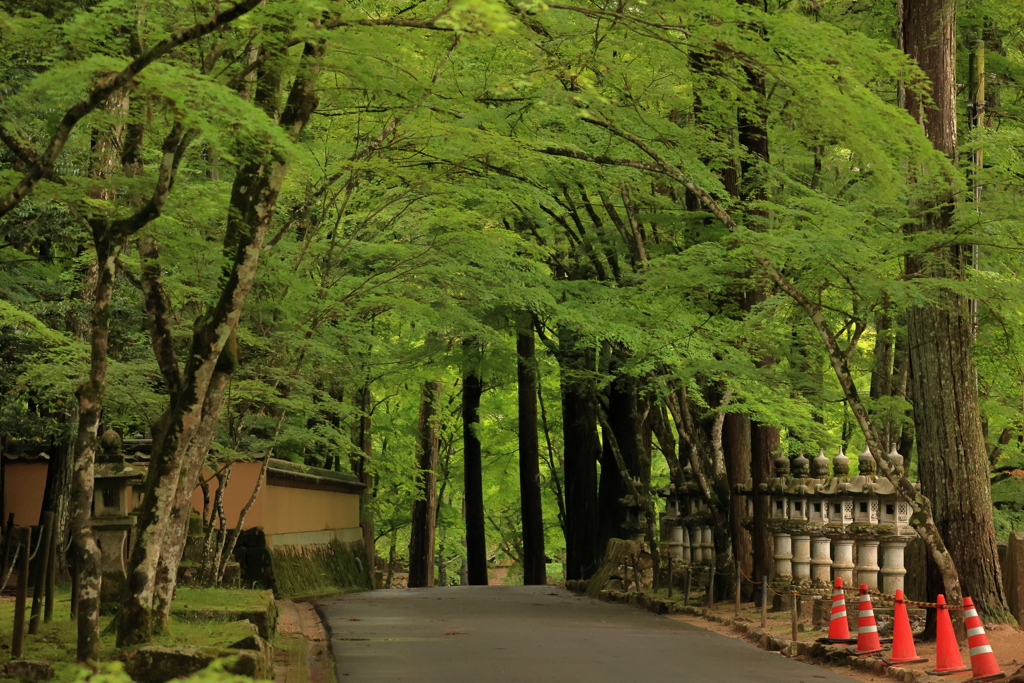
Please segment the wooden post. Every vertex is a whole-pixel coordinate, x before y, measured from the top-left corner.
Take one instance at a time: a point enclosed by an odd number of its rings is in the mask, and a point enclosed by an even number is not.
[[[741,572],[738,560],[736,560],[735,563],[736,576],[735,587],[735,616],[739,617],[740,613],[741,595]]]
[[[29,627],[29,634],[34,635],[38,633],[39,624],[43,608],[47,577],[49,570],[48,563],[53,528],[54,512],[47,511],[43,514],[42,527],[42,536],[38,552],[37,571],[34,577],[33,590],[33,597]]]
[[[795,585],[790,585],[791,599],[791,617],[792,639],[794,642],[798,640],[798,597]]]
[[[21,657],[23,648],[25,621],[25,610],[27,599],[29,576],[29,559],[31,552],[31,527],[20,528],[20,538],[21,544],[19,562],[11,653],[12,660]]]
[[[714,584],[715,568],[713,564],[708,567],[709,575],[707,589],[707,601],[706,605],[709,613],[714,607],[715,602],[714,597]]]
[[[766,575],[762,575],[762,592],[761,615],[761,627],[762,629],[766,628],[767,622],[767,611],[768,589],[768,580]]]
[[[668,560],[668,597],[671,598],[673,593],[673,559],[671,555],[669,555]]]
[[[46,578],[45,595],[44,622],[48,623],[52,622],[54,602],[54,594],[55,578],[57,562],[58,550],[62,545],[54,527],[54,533],[51,534],[51,542],[49,548],[49,558],[47,564],[48,570]]]
[[[688,566],[687,571],[685,587],[685,592],[684,605],[688,607],[691,592],[691,588],[692,568]]]

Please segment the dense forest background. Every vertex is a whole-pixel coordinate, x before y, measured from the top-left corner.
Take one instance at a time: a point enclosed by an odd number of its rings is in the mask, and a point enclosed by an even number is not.
[[[777,457],[898,449],[925,496],[914,504],[936,565],[932,593],[955,575],[994,616],[1005,606],[994,558],[994,542],[1024,520],[1018,467],[1024,469],[1023,121],[1021,3],[989,0],[684,1],[547,3],[494,1],[161,3],[9,0],[0,14],[0,138],[0,434],[59,445],[67,528],[87,529],[96,438],[106,429],[156,439],[157,463],[132,570],[151,577],[176,546],[157,530],[176,509],[156,493],[192,487],[196,464],[277,457],[355,473],[368,484],[366,527],[385,575],[401,565],[414,584],[479,582],[483,560],[513,560],[513,580],[584,578],[595,569],[606,539],[630,533],[624,498],[645,509],[649,528],[663,502],[653,492],[691,473],[712,510],[720,559],[751,556],[757,576],[771,567],[766,535],[739,527],[730,486],[771,476]],[[160,584],[131,598],[125,614],[159,608]]]

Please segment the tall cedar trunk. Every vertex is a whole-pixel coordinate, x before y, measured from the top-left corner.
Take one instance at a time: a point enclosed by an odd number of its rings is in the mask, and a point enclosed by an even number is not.
[[[478,359],[477,346],[473,340],[467,340],[464,345],[471,359],[467,359],[467,368],[464,374],[462,414],[463,418],[464,470],[464,499],[466,527],[467,574],[469,585],[488,585],[488,580],[484,507],[482,483],[482,454],[481,443],[476,432],[479,426],[479,410],[483,389],[483,384],[475,365]]]
[[[360,494],[360,522],[370,581],[373,588],[380,588],[376,573],[375,535],[372,504],[373,494],[373,478],[370,466],[372,455],[372,418],[370,412],[372,405],[371,387],[366,383],[358,389],[357,396],[360,412],[354,438],[357,456],[352,464],[353,472],[365,487]]]
[[[221,358],[221,352],[238,323],[240,313],[254,281],[263,244],[288,167],[287,159],[269,149],[265,157],[240,165],[233,182],[224,241],[225,268],[216,302],[207,309],[194,331],[184,371],[180,371],[170,335],[159,332],[170,328],[161,310],[156,310],[146,297],[154,348],[161,370],[172,389],[169,408],[154,427],[153,451],[129,566],[129,593],[117,617],[118,647],[146,642],[152,638],[154,601],[163,543],[178,543],[186,527],[171,527],[169,516],[176,497],[180,476],[194,464],[185,458],[205,458],[206,453],[191,447],[200,427],[208,390]],[[276,63],[258,70],[255,102],[280,123],[286,133],[297,140],[319,102],[314,87],[323,45],[306,43],[300,65],[283,108],[279,103],[281,85]],[[174,574],[162,577],[173,584],[165,589],[173,594]]]
[[[99,616],[101,581],[101,552],[90,523],[94,491],[94,471],[108,360],[110,309],[119,248],[111,243],[108,224],[98,220],[93,226],[94,240],[97,255],[98,275],[92,312],[90,345],[91,351],[89,379],[78,389],[79,424],[76,440],[72,491],[73,513],[71,526],[79,584],[72,589],[77,591],[77,638],[76,660],[81,663],[99,660]]]
[[[565,524],[566,560],[566,579],[589,579],[600,565],[604,547],[599,545],[598,526],[598,509],[597,463],[601,453],[601,443],[593,389],[585,374],[593,363],[593,352],[578,345],[576,335],[567,328],[560,328],[559,333],[563,435],[563,452],[566,516]]]
[[[629,476],[641,479],[641,485],[649,481],[649,468],[646,477],[641,472],[641,455],[638,448],[637,399],[636,382],[630,378],[621,376],[615,378],[609,385],[607,418],[615,441],[619,448]],[[626,507],[621,500],[630,493],[629,484],[624,481],[620,470],[616,467],[611,446],[612,436],[605,434],[599,490],[600,510],[600,528],[599,547],[606,547],[610,538],[629,538],[636,530],[627,529]],[[613,374],[618,366],[614,361],[610,370]]]
[[[883,312],[876,315],[875,328],[876,333],[873,354],[873,363],[871,373],[870,396],[873,401],[896,394],[893,384],[894,342],[894,332],[890,316]],[[884,412],[875,410],[877,423],[883,428],[881,436],[886,444],[895,443],[895,422],[890,411],[887,407]]]
[[[770,512],[770,497],[761,491],[761,484],[767,484],[773,473],[773,461],[781,440],[779,428],[752,422],[750,431],[751,437],[751,473],[753,488],[752,548],[754,580],[760,581],[762,576],[771,576],[773,571],[773,548],[772,537],[767,528]],[[753,172],[758,163],[770,162],[767,127],[767,112],[763,105],[766,91],[764,77],[753,70],[746,69],[747,89],[754,96],[755,108],[740,108],[738,118],[738,141],[745,155],[741,157],[741,170],[743,178],[742,196],[746,198],[758,198],[763,196],[763,187],[755,181],[757,176]],[[747,292],[744,298],[743,308],[748,312],[757,304],[766,300],[767,294],[756,284],[754,289]],[[760,361],[761,366],[774,363],[774,358],[765,358]],[[748,0],[740,0],[741,4],[755,4]]]
[[[435,381],[427,381],[422,385],[417,434],[418,495],[413,504],[411,538],[409,548],[409,570],[408,587],[430,587],[434,585],[434,555],[437,500],[437,474],[439,443],[439,434],[436,415],[441,395],[441,384]]]
[[[524,585],[542,585],[546,583],[543,513],[540,483],[537,399],[537,377],[535,339],[531,313],[519,313],[517,334],[518,426],[519,467],[523,544]]]
[[[753,504],[752,535],[754,580],[759,580],[764,576],[772,576],[774,565],[772,536],[767,527],[771,515],[770,504],[770,496],[762,490],[762,484],[767,485],[774,472],[774,460],[781,444],[781,436],[779,428],[752,422],[751,429],[751,475],[753,487]],[[763,290],[754,290],[747,293],[746,306],[749,311],[755,304],[765,301],[766,296]],[[774,363],[774,358],[766,358],[759,361],[762,366]]]
[[[735,492],[737,485],[746,483],[751,475],[751,422],[748,414],[738,413],[729,413],[724,416],[722,439],[730,491],[729,517],[733,556],[739,560],[741,570],[747,577],[753,577],[752,539],[751,534],[741,523],[746,516],[746,497]],[[750,591],[749,585],[744,583],[744,589]],[[759,581],[760,577],[754,577],[754,581]]]
[[[773,474],[773,461],[781,442],[779,429],[752,422],[751,429],[751,475],[753,487],[753,516],[752,523],[753,571],[757,581],[764,576],[773,576],[773,548],[772,537],[767,527],[770,516],[770,496],[762,490],[761,485],[767,485]]]
[[[919,459],[918,466],[923,493],[932,500],[934,520],[959,574],[963,595],[969,595],[990,620],[1002,621],[1008,618],[998,559],[991,504],[987,453],[980,419],[977,378],[972,351],[972,318],[967,299],[953,290],[939,290],[935,304],[911,307],[907,313],[907,331],[911,362],[915,428]],[[904,2],[903,26],[905,51],[918,63],[930,81],[931,102],[923,102],[908,90],[906,97],[907,111],[923,124],[926,135],[938,151],[954,159],[957,145],[956,114],[956,8],[953,0],[917,0]],[[923,257],[907,257],[907,272],[933,277],[963,279],[970,247],[953,246],[935,250]],[[950,188],[919,207],[920,222],[906,228],[912,232],[950,233],[954,198]],[[929,596],[944,591],[936,580],[941,566],[929,571]]]

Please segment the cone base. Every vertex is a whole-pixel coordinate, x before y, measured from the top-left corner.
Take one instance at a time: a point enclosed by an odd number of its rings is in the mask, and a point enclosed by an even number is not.
[[[884,659],[882,660],[886,665],[891,666],[899,666],[904,664],[919,663],[927,662],[928,660],[925,658],[911,658],[907,659],[903,659],[899,660],[891,659]]]
[[[855,656],[859,657],[877,654],[882,652],[887,648],[881,648],[872,650],[862,651],[857,651],[856,648],[851,647],[847,648],[847,652]]]
[[[815,641],[816,643],[825,644],[834,644],[853,645],[857,643],[857,639],[853,638],[842,639],[842,638],[826,638],[820,638]]]
[[[935,670],[931,671],[925,671],[929,675],[942,676],[946,675],[962,673],[971,671],[971,667],[962,667],[964,668],[946,670],[942,671]]]
[[[986,681],[990,681],[1005,678],[1009,675],[1008,672],[1001,672],[1003,671],[985,676],[974,678],[968,679],[962,683],[980,683]]]

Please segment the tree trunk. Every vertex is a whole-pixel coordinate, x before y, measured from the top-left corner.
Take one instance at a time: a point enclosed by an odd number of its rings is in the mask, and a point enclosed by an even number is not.
[[[160,550],[161,554],[155,578],[153,606],[153,630],[158,633],[165,632],[170,615],[170,610],[176,585],[177,573],[187,539],[188,520],[192,511],[191,496],[198,483],[210,448],[216,436],[219,417],[227,386],[234,368],[224,373],[216,370],[207,391],[201,422],[184,462],[184,469],[180,474],[174,499],[168,513],[168,525],[170,532]],[[227,529],[221,528],[221,534],[225,533]]]
[[[592,383],[586,375],[593,362],[593,352],[580,347],[574,332],[564,327],[559,329],[559,339],[563,435],[563,451],[566,515],[565,525],[566,557],[566,579],[589,579],[600,565],[603,552],[598,535],[598,504],[597,463],[601,453],[601,443],[597,427],[598,420]]]
[[[108,360],[110,309],[119,248],[111,243],[108,224],[98,220],[93,226],[94,240],[97,255],[98,275],[92,312],[90,345],[91,353],[89,378],[78,390],[79,425],[75,443],[72,492],[73,506],[72,527],[78,573],[77,594],[77,639],[76,660],[81,663],[99,660],[99,616],[101,581],[101,552],[91,526],[91,513],[94,494],[94,471]]]
[[[419,494],[413,504],[411,538],[409,548],[409,565],[408,588],[434,586],[434,562],[435,528],[437,504],[437,474],[439,443],[439,432],[437,422],[437,410],[441,395],[441,384],[435,381],[427,381],[422,385],[417,434],[417,463],[419,472],[417,476]]]
[[[353,463],[353,472],[364,486],[360,499],[360,519],[364,547],[366,555],[370,584],[374,588],[380,587],[376,577],[376,560],[373,509],[373,476],[369,466],[372,458],[372,418],[370,412],[372,405],[371,390],[368,381],[356,392],[360,410],[354,441],[359,454]]]
[[[224,240],[224,254],[227,262],[216,301],[210,305],[195,327],[183,373],[179,368],[173,345],[162,331],[169,328],[160,311],[149,305],[151,335],[157,360],[171,390],[170,406],[155,426],[153,451],[129,566],[129,594],[117,617],[118,647],[124,647],[149,641],[152,635],[154,599],[163,543],[185,532],[185,527],[171,528],[169,517],[182,475],[193,464],[186,457],[206,457],[191,445],[200,427],[208,388],[219,365],[236,362],[234,358],[222,359],[222,351],[238,324],[240,313],[255,278],[264,241],[288,167],[287,158],[268,149],[266,156],[240,165],[232,186]],[[255,100],[292,138],[299,138],[318,101],[314,86],[323,45],[306,43],[300,66],[284,105],[280,106],[280,81],[274,65],[259,70]],[[166,576],[172,584],[177,577]]]
[[[599,488],[600,514],[600,528],[599,547],[606,547],[609,539],[614,538],[628,539],[639,530],[627,527],[626,507],[621,500],[630,493],[629,484],[623,479],[622,470],[617,467],[611,447],[613,438],[617,444],[630,478],[640,478],[643,485],[637,441],[637,425],[634,419],[637,412],[637,398],[635,381],[627,377],[616,377],[609,386],[607,415],[608,425],[613,434],[603,434],[604,446]],[[615,373],[616,367],[614,363],[609,372]],[[649,470],[646,479],[649,483]]]
[[[987,454],[980,418],[977,377],[973,359],[972,315],[966,298],[950,289],[938,290],[936,303],[912,307],[907,311],[907,331],[912,369],[915,432],[918,444],[918,466],[923,493],[932,501],[935,524],[951,555],[964,595],[970,595],[988,620],[1005,621],[1009,618],[1000,573],[992,513]],[[930,81],[931,101],[923,102],[909,90],[906,95],[906,110],[921,123],[934,148],[955,161],[957,142],[956,117],[956,6],[954,0],[916,0],[905,2],[903,20],[905,51],[918,63]],[[921,276],[964,279],[970,248],[954,246],[907,258],[906,271]],[[907,226],[909,232],[950,233],[954,200],[951,183],[919,208],[919,223]],[[933,580],[928,582],[930,597],[945,590]]]
[[[751,424],[751,476],[753,487],[752,551],[754,579],[758,581],[764,576],[772,576],[774,564],[772,535],[768,530],[768,523],[771,514],[770,505],[770,495],[760,489],[762,484],[767,485],[773,474],[773,462],[781,442],[779,429],[756,423]]]
[[[475,341],[467,340],[464,344],[467,357],[463,381],[463,398],[462,413],[463,417],[464,473],[467,564],[467,577],[470,585],[488,585],[488,580],[484,504],[482,482],[482,462],[481,443],[476,432],[479,427],[479,410],[483,389],[483,384],[476,368],[479,357],[478,346]]]
[[[746,516],[746,496],[736,493],[736,486],[747,482],[751,475],[752,450],[751,445],[751,422],[748,414],[738,413],[729,413],[724,416],[722,440],[730,492],[729,518],[733,555],[737,560],[743,573],[755,581],[760,581],[760,577],[753,574],[752,540],[750,531],[743,527],[742,521]],[[749,584],[744,584],[744,591],[750,591]]]
[[[527,312],[518,314],[517,342],[518,430],[519,465],[523,545],[524,585],[546,585],[546,575],[543,516],[539,466],[539,447],[536,385],[537,381],[536,358],[532,314]]]

